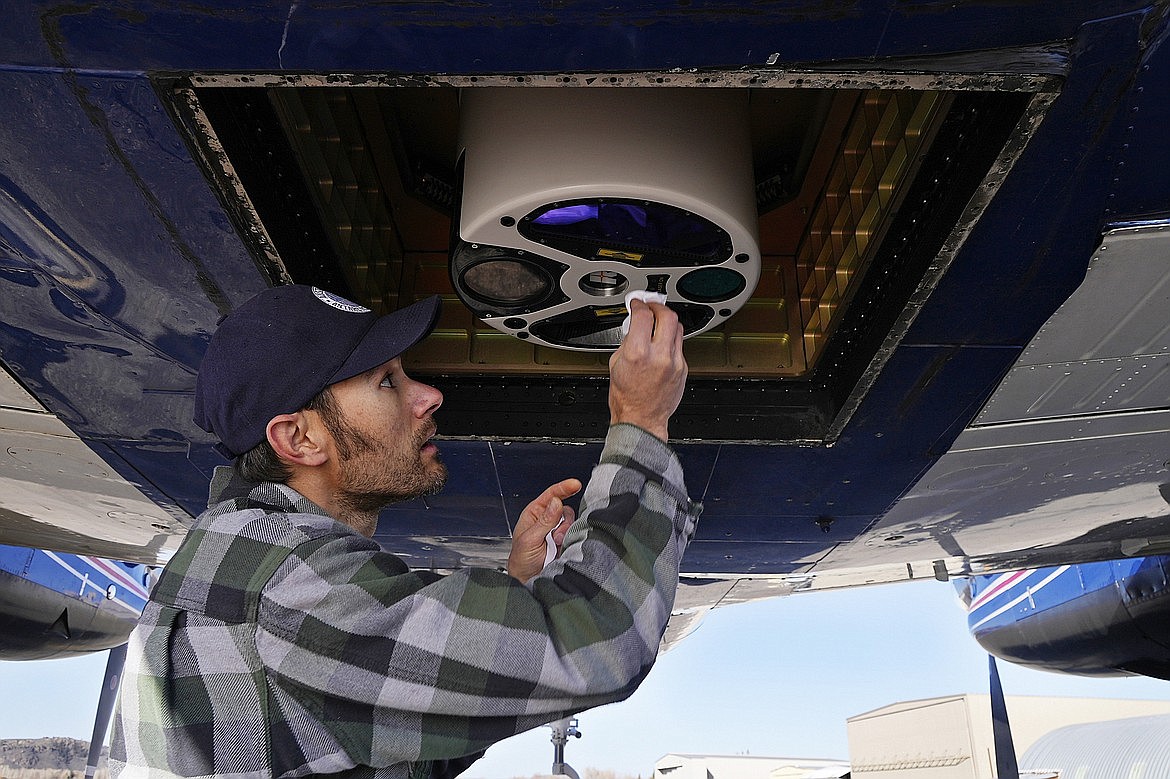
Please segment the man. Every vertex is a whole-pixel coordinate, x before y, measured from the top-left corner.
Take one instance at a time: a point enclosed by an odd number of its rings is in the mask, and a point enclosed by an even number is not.
[[[553,484],[524,510],[516,525],[507,572],[468,568],[446,576],[413,570],[371,540],[382,506],[439,490],[447,474],[432,438],[442,394],[404,374],[400,355],[432,330],[439,300],[426,300],[382,317],[337,296],[305,285],[267,289],[228,316],[214,335],[199,370],[195,422],[218,436],[235,467],[216,470],[210,502],[161,576],[130,642],[110,760],[112,776],[285,777],[337,774],[353,777],[452,776],[498,739],[631,694],[651,667],[673,601],[680,557],[693,532],[699,508],[687,498],[679,462],[667,445],[669,419],[681,398],[687,372],[678,320],[666,306],[632,302],[630,333],[610,361],[610,432],[575,522],[562,501],[581,489],[575,478]],[[560,558],[545,567],[546,534],[561,547]]]

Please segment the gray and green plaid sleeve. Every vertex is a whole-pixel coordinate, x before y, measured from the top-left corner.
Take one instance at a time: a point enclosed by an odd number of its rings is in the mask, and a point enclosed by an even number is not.
[[[172,595],[186,589],[211,601],[218,585],[224,593],[248,592],[258,577],[266,580],[254,602],[187,619],[179,644],[190,657],[180,675],[197,690],[185,694],[200,703],[188,722],[175,725],[173,714],[145,704],[160,684],[173,686],[174,665],[151,669],[145,657],[134,666],[135,694],[125,693],[114,766],[150,765],[160,759],[144,741],[206,753],[191,765],[172,771],[183,761],[167,756],[167,771],[188,776],[216,773],[291,775],[351,770],[362,776],[406,776],[412,765],[470,754],[512,734],[631,694],[651,667],[672,605],[681,555],[693,533],[699,508],[687,498],[678,459],[664,443],[634,426],[611,427],[601,459],[584,493],[580,515],[565,539],[563,554],[526,587],[501,571],[468,568],[446,576],[408,570],[399,559],[321,516],[290,514],[300,536],[282,555],[263,554],[244,572],[228,573],[239,538],[215,542],[216,574],[196,588],[187,576],[170,588]],[[202,657],[217,644],[229,645],[234,658],[218,663],[224,676],[209,679]],[[173,615],[166,646],[144,647],[147,652],[175,652]],[[215,700],[229,689],[240,705]],[[250,636],[246,616],[254,606],[255,621]],[[213,621],[228,619],[217,637]],[[248,696],[257,698],[250,724]],[[171,608],[181,610],[186,601],[179,597]]]
[[[479,568],[462,570],[440,579],[405,571],[379,553],[353,553],[346,538],[323,539],[297,549],[264,592],[257,646],[280,688],[307,706],[329,714],[323,719],[339,740],[351,741],[355,759],[377,765],[406,760],[452,757],[486,747],[498,739],[579,710],[628,696],[651,667],[673,601],[680,555],[693,530],[696,511],[685,494],[678,460],[660,441],[629,425],[612,429],[603,458],[584,494],[581,515],[566,537],[564,553],[527,589],[505,573]]]

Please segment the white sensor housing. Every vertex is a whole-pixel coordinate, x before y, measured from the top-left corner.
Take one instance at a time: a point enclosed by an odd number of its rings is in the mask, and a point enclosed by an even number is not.
[[[713,88],[466,88],[461,95],[462,186],[450,268],[457,293],[484,321],[502,331],[552,347],[579,350],[613,349],[619,344],[624,292],[638,289],[664,292],[690,336],[720,325],[751,297],[761,274],[746,92]]]

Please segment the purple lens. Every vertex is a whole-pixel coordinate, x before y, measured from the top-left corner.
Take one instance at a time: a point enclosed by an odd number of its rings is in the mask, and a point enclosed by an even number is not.
[[[599,201],[563,205],[547,209],[530,220],[531,229],[538,237],[589,243],[600,247],[643,252],[683,253],[718,260],[729,250],[727,234],[708,220],[679,208],[658,203],[604,202]]]

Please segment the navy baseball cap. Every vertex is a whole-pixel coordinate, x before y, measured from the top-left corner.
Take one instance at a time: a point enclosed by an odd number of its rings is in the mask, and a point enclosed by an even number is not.
[[[327,386],[370,370],[397,356],[422,340],[433,328],[438,315],[440,299],[435,295],[384,316],[329,292],[308,285],[287,285],[266,289],[227,315],[221,322],[202,359],[196,383],[194,422],[201,428],[216,435],[223,442],[215,448],[232,459],[265,440],[267,424],[274,416],[299,410]]]

